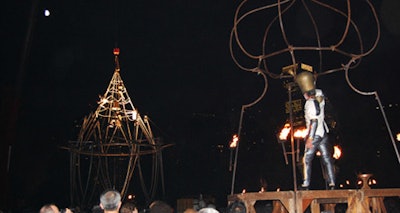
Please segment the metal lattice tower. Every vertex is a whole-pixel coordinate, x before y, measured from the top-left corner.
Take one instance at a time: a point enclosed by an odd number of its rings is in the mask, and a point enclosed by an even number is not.
[[[90,205],[97,204],[99,196],[103,190],[112,188],[120,191],[123,198],[127,195],[134,173],[139,175],[138,176],[144,197],[147,203],[152,201],[157,191],[159,182],[161,182],[163,195],[164,191],[162,160],[161,150],[166,146],[162,146],[157,138],[154,138],[149,121],[148,116],[141,117],[137,110],[134,106],[126,88],[120,75],[119,57],[119,49],[114,49],[115,61],[115,70],[106,92],[100,98],[97,109],[84,118],[77,140],[69,142],[70,160],[71,203],[82,208],[91,208]],[[141,163],[146,163],[144,167]]]

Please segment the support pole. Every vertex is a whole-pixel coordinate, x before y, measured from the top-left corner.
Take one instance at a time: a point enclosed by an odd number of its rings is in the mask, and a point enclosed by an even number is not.
[[[246,108],[248,108],[258,103],[264,96],[267,90],[268,86],[268,81],[266,76],[259,67],[251,71],[257,73],[263,77],[265,83],[264,88],[261,95],[254,101],[251,103],[244,105],[242,105],[241,110],[239,123],[238,132],[238,136],[239,140],[237,144],[235,152],[235,156],[234,160],[232,177],[231,190],[231,195],[233,195],[234,191],[235,180],[236,174],[239,147],[241,135],[242,125],[244,112]]]
[[[294,83],[292,82],[291,82],[287,84],[288,94],[289,102],[289,106],[290,124],[290,134],[291,150],[292,168],[293,177],[293,181],[294,191],[297,192],[297,181],[296,170],[295,157],[294,140],[294,136],[293,119],[293,115],[292,96],[292,87]]]

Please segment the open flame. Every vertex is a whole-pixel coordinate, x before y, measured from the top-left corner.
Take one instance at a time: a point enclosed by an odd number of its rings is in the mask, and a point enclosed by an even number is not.
[[[299,128],[301,129],[296,129],[294,133],[294,137],[297,138],[305,138],[307,136],[308,132],[309,131],[305,128]]]
[[[334,146],[334,151],[333,158],[335,159],[339,159],[340,158],[342,153],[341,148],[337,145]]]
[[[291,130],[290,124],[286,123],[279,134],[279,139],[282,140],[286,140],[289,133],[290,133],[290,128]]]
[[[279,134],[279,139],[282,140],[286,140],[288,135],[289,135],[291,128],[290,124],[288,123],[286,123],[282,129]],[[308,133],[307,129],[303,127],[302,128],[296,129],[295,129],[294,133],[294,137],[297,138],[302,139],[306,137]]]

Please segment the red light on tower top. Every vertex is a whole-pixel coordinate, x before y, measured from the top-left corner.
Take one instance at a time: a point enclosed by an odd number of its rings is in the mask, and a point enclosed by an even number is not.
[[[120,51],[120,49],[118,48],[114,48],[113,51],[114,55],[119,55]]]

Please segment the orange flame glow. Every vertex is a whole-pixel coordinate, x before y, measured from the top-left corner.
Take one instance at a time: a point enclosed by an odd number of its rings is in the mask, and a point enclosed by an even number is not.
[[[290,133],[290,128],[291,130],[290,124],[286,123],[279,134],[279,139],[282,140],[286,140],[289,133]]]
[[[300,128],[302,129],[297,129],[294,133],[294,137],[297,138],[305,138],[307,136],[308,132],[306,128]]]
[[[342,153],[341,148],[337,145],[335,146],[334,147],[334,151],[333,158],[335,159],[339,159],[340,158]]]
[[[288,123],[286,123],[279,134],[279,139],[282,140],[286,140],[288,135],[289,135],[291,128],[290,124]],[[300,129],[295,129],[294,136],[296,138],[297,138],[301,139],[306,137],[308,132],[306,128],[298,128]]]

